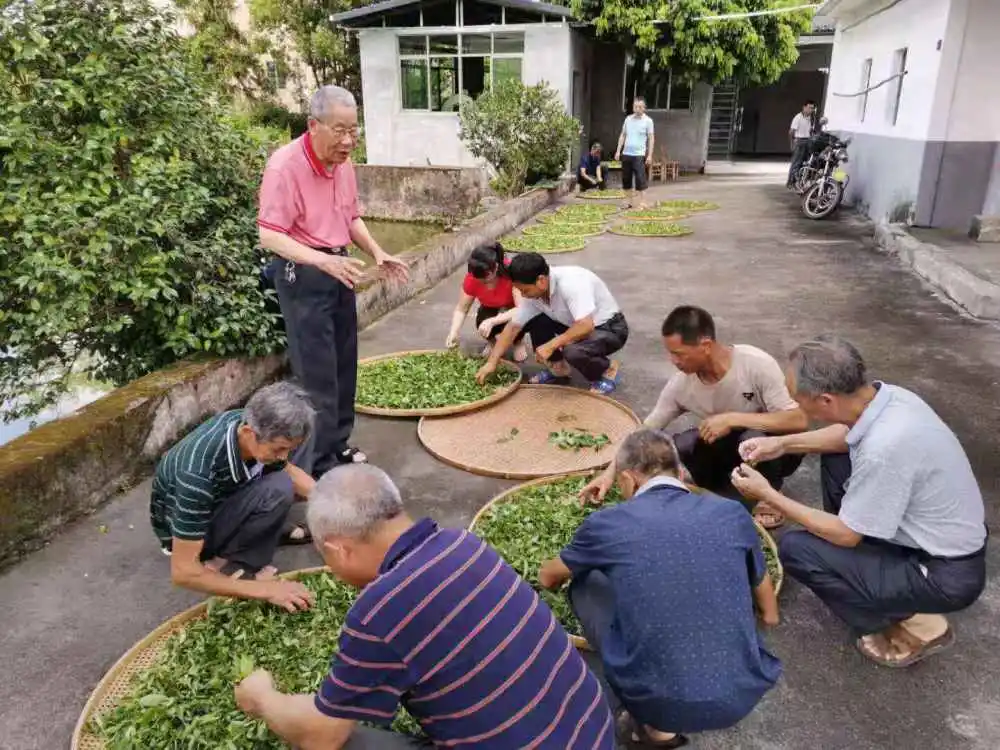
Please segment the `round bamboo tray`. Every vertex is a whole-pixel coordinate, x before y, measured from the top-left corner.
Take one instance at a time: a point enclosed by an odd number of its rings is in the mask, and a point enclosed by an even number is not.
[[[657,213],[657,209],[650,209],[646,211],[639,209],[633,209],[622,213],[618,218],[630,222],[676,222],[690,218],[690,214],[683,212],[663,212]]]
[[[519,386],[523,378],[523,373],[516,363],[506,360],[501,360],[500,365],[516,372],[519,376],[514,382],[496,391],[488,397],[464,404],[430,408],[413,408],[399,409],[369,406],[355,403],[356,412],[374,416],[401,418],[416,418],[428,416],[447,416],[461,414],[478,410],[491,405],[511,395]],[[442,353],[444,350],[407,350],[369,357],[359,360],[358,365],[359,369],[368,363],[410,355]]]
[[[105,746],[104,740],[89,731],[88,725],[92,718],[109,712],[131,692],[133,682],[138,675],[152,667],[162,654],[163,649],[169,638],[186,627],[188,623],[204,616],[212,599],[206,600],[172,617],[136,643],[111,667],[91,693],[76,724],[71,741],[71,750],[103,750]],[[303,575],[328,570],[324,565],[287,572],[278,577],[293,580]]]
[[[427,451],[446,464],[475,474],[510,479],[530,479],[574,471],[588,471],[606,466],[613,456],[617,443],[639,426],[640,420],[630,408],[612,398],[567,386],[525,384],[512,397],[488,409],[454,417],[421,419],[417,429],[418,438]],[[574,428],[607,434],[611,442],[599,449],[585,448],[578,451],[560,449],[548,442],[550,432]]]
[[[624,190],[616,189],[609,189],[601,191],[588,191],[579,193],[576,197],[586,200],[621,200],[625,198],[626,194]]]
[[[662,222],[655,220],[638,220],[627,223],[618,225],[611,227],[609,231],[614,235],[643,238],[673,238],[686,236],[692,234],[694,230],[689,227],[673,224],[669,222]],[[672,227],[681,227],[677,231],[649,232],[643,232],[627,231],[630,226],[642,227],[652,227],[657,223],[662,223]]]
[[[497,495],[479,509],[468,526],[470,532],[476,533],[476,527],[482,517],[486,514],[496,505],[509,501],[526,489],[553,483],[572,478],[581,477],[591,477],[597,474],[593,471],[576,471],[558,475],[548,476],[539,478],[519,484]],[[778,575],[777,580],[773,581],[776,594],[780,593],[784,578],[783,566],[778,555],[777,545],[772,535],[757,520],[752,518],[762,543],[770,550],[777,564]],[[570,635],[570,639],[578,650],[593,651],[592,647],[586,639],[580,636]],[[701,493],[705,491],[701,488],[693,485],[687,485],[692,492]]]
[[[546,243],[553,235],[544,236],[540,235],[527,235],[523,235],[503,238],[500,242],[506,250],[517,253],[526,252],[532,252],[542,254],[551,254],[575,252],[583,250],[588,240],[591,235],[555,235],[556,243]],[[555,245],[565,242],[561,247]]]
[[[590,238],[602,234],[605,230],[604,225],[578,224],[537,223],[526,227],[522,230],[522,237],[539,237],[543,238],[550,237],[559,237]],[[549,227],[566,227],[568,231],[554,231]]]
[[[659,201],[655,204],[659,208],[675,208],[679,211],[686,212],[692,212],[711,211],[719,209],[721,205],[707,201],[694,201],[681,199]]]

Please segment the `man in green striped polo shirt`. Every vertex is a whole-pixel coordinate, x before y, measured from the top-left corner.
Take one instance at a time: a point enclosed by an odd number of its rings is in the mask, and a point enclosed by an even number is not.
[[[300,583],[278,580],[270,563],[296,496],[306,499],[315,483],[312,477],[288,461],[291,453],[308,439],[316,415],[305,391],[290,383],[280,382],[258,390],[243,409],[224,412],[205,422],[168,451],[158,463],[153,484],[150,509],[152,527],[165,553],[171,556],[171,577],[174,584],[213,595],[264,600],[293,611],[310,607],[313,595]]]

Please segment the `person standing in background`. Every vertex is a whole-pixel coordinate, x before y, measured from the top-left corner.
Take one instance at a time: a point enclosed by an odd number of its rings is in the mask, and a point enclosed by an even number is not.
[[[371,235],[360,215],[355,174],[350,158],[359,136],[358,115],[355,97],[348,90],[333,85],[321,87],[311,98],[308,132],[279,149],[269,158],[261,186],[258,222],[261,246],[278,256],[271,263],[288,341],[288,353],[294,376],[308,392],[318,414],[311,456],[302,463],[315,478],[341,464],[367,461],[366,455],[348,444],[354,423],[357,358],[357,323],[354,286],[361,279],[363,262],[349,256],[348,246],[352,243],[375,261],[379,269],[394,281],[403,282],[409,277],[406,263],[386,253]]]
[[[809,141],[814,129],[814,116],[816,108],[815,101],[807,100],[803,105],[802,110],[796,114],[791,122],[789,134],[792,153],[792,158],[787,181],[787,187],[793,187],[798,172],[808,155]]]
[[[646,114],[646,104],[643,97],[635,97],[633,104],[633,114],[625,118],[615,154],[615,161],[621,161],[623,186],[631,205],[633,184],[637,195],[638,208],[646,208],[644,195],[648,185],[647,168],[650,164],[655,141],[653,120]]]

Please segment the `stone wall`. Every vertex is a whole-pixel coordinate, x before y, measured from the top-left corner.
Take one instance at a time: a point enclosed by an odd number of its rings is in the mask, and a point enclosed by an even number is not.
[[[442,167],[400,167],[369,165],[355,166],[364,217],[412,221],[468,218],[477,212],[481,200],[488,190],[488,178],[484,169],[476,168]]]
[[[69,416],[48,423],[0,447],[0,569],[41,545],[65,524],[97,508],[127,486],[147,474],[161,453],[210,415],[243,403],[255,389],[281,376],[286,366],[283,355],[249,360],[186,361],[120,388]],[[404,254],[412,271],[409,283],[399,286],[383,282],[372,270],[358,287],[357,303],[359,326],[365,326],[447,276],[465,262],[473,247],[504,235],[568,191],[574,181],[566,177],[555,190],[538,189],[501,204],[450,232],[439,234]]]

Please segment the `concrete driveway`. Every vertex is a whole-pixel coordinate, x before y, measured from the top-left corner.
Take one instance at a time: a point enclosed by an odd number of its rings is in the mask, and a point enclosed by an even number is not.
[[[608,282],[628,317],[632,332],[623,354],[623,381],[617,397],[645,415],[671,370],[661,350],[658,328],[667,310],[682,302],[704,306],[715,314],[721,339],[758,345],[779,355],[807,336],[835,330],[859,344],[875,376],[911,388],[925,397],[958,433],[979,476],[995,525],[1000,504],[1000,405],[1000,330],[962,317],[885,256],[872,250],[867,227],[846,215],[818,224],[803,219],[793,198],[769,177],[725,176],[653,188],[656,197],[706,198],[722,203],[722,210],[693,218],[694,234],[682,239],[636,239],[605,235],[593,240],[583,252],[552,257],[553,263],[587,265]],[[51,545],[0,576],[0,659],[5,677],[0,684],[0,746],[6,750],[54,750],[65,747],[89,691],[118,656],[153,627],[198,598],[169,587],[166,558],[159,555],[147,522],[148,482],[62,533]],[[1000,746],[1000,590],[994,576],[980,602],[954,618],[959,640],[953,651],[901,673],[870,666],[853,650],[844,628],[808,593],[791,582],[782,596],[784,622],[769,638],[786,669],[782,682],[746,721],[732,730],[695,737],[693,747],[708,750],[877,750],[917,748],[988,750]],[[356,441],[398,481],[415,513],[431,514],[444,524],[464,525],[487,499],[512,483],[470,475],[438,463],[418,446],[414,422],[361,418]],[[456,274],[363,332],[362,354],[441,346],[461,277]],[[789,494],[818,502],[817,465],[808,460],[786,487]],[[317,564],[311,549],[282,549],[277,563],[286,569]],[[989,556],[990,571],[996,573],[999,553],[995,545]]]

